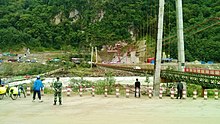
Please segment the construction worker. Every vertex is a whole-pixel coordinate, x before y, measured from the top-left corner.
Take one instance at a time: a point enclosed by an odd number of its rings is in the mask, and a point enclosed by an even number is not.
[[[59,98],[59,105],[62,105],[61,97],[62,89],[62,83],[63,82],[59,81],[59,77],[56,78],[58,79],[54,82],[53,86],[54,90],[54,104],[52,105],[56,105],[57,99],[57,95]]]

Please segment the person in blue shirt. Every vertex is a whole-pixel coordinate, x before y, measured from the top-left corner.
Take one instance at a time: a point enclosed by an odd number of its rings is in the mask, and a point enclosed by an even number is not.
[[[38,94],[39,102],[42,102],[41,97],[41,91],[43,88],[44,87],[42,81],[40,80],[40,76],[37,76],[37,78],[34,83],[33,88],[33,93],[34,91],[33,96],[33,103],[35,101],[36,93]]]

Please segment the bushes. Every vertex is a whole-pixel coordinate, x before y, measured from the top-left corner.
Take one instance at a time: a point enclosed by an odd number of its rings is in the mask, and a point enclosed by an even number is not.
[[[0,65],[0,68],[2,68],[0,72],[0,75],[9,76],[13,76],[18,75],[22,76],[23,75],[34,75],[43,73],[53,70],[58,67],[45,65],[38,63],[4,63]]]
[[[97,81],[95,84],[95,93],[99,95],[104,94],[105,90],[105,86],[106,86],[108,91],[107,92],[108,94],[112,94],[113,92],[114,90],[115,92],[115,84],[114,86],[115,82],[115,79],[112,77],[106,77],[106,79]]]
[[[54,92],[52,88],[45,87],[44,89],[44,93],[47,94],[53,94]]]
[[[112,77],[107,77],[103,80],[98,80],[98,81],[94,83],[90,81],[85,80],[84,81],[82,77],[80,80],[72,79],[71,80],[70,86],[71,86],[73,92],[78,92],[80,86],[82,86],[84,88],[91,88],[94,84],[95,88],[95,94],[101,95],[99,94],[104,94],[105,86],[109,87],[108,88],[108,94],[111,94],[115,89],[114,85],[115,83],[115,79]]]
[[[193,91],[196,90],[197,92],[197,96],[199,97],[203,97],[203,90],[201,86],[193,84],[187,84],[187,97],[193,97]],[[215,95],[215,89],[207,89],[207,96],[213,98]]]
[[[3,72],[3,75],[8,75],[6,76],[10,75],[13,75],[14,71],[13,73],[13,67],[9,64],[5,64]]]
[[[187,84],[187,97],[192,97],[193,95],[193,91],[196,90],[197,92],[197,96],[202,96],[202,87],[198,85],[192,84]]]
[[[197,91],[197,96],[199,97],[203,97],[203,90],[201,86],[200,85],[190,84],[188,82],[186,87],[187,87],[186,91],[187,89],[187,97],[193,97],[193,91],[197,90],[195,91]],[[166,91],[165,94],[166,96],[170,96],[170,90],[172,87],[176,88],[176,84],[174,83],[168,83],[167,86],[163,85],[163,87],[166,87]],[[212,97],[210,98],[214,97],[215,93],[215,90],[213,89],[207,89],[208,94],[207,92],[208,97]]]
[[[92,86],[92,82],[85,80],[84,81],[82,77],[80,80],[72,79],[71,78],[69,86],[71,86],[73,92],[78,92],[79,88],[79,86],[82,86],[84,88],[90,88]]]
[[[84,61],[80,63],[80,67],[86,68],[90,68],[91,65],[89,64],[85,61]]]

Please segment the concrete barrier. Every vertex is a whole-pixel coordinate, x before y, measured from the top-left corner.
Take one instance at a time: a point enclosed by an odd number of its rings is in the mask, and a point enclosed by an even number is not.
[[[106,86],[105,88],[105,92],[104,96],[107,97],[107,91],[108,91]]]
[[[218,100],[218,90],[216,88],[215,93],[215,100]]]
[[[83,89],[81,85],[79,88],[79,93],[80,97],[82,97],[82,93]]]
[[[196,100],[197,96],[197,91],[195,89],[193,92],[193,99]]]
[[[69,96],[71,95],[71,88],[69,87],[67,87],[66,91],[68,92],[66,92],[68,97]]]
[[[27,90],[27,96],[30,96],[31,94],[31,89],[28,85]]]
[[[208,96],[207,98],[207,89],[205,89],[204,92],[204,100],[207,100]]]
[[[171,96],[170,94],[171,99],[174,99],[174,92],[175,94],[174,88],[171,88],[170,90]]]
[[[149,88],[149,98],[152,98],[152,90],[153,89]]]
[[[96,87],[92,86],[92,97],[96,96],[95,95],[95,88]]]
[[[127,83],[126,90],[126,98],[129,98],[130,93],[129,95],[130,90],[129,89],[129,85]]]
[[[159,96],[160,99],[162,99],[163,90],[162,87],[160,87]]]
[[[119,95],[120,95],[118,85],[116,88],[116,96],[118,99]]]
[[[186,99],[186,89],[183,89],[183,94],[182,92],[183,96],[182,95],[183,99]]]

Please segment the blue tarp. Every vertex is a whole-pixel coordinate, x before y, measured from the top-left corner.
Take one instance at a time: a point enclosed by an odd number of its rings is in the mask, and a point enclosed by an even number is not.
[[[206,64],[206,62],[205,61],[201,61],[201,64]]]
[[[174,59],[170,58],[162,58],[163,61],[172,61]]]
[[[150,63],[153,64],[156,62],[153,60],[152,59]]]
[[[209,61],[206,63],[210,64],[213,64],[213,61]]]

